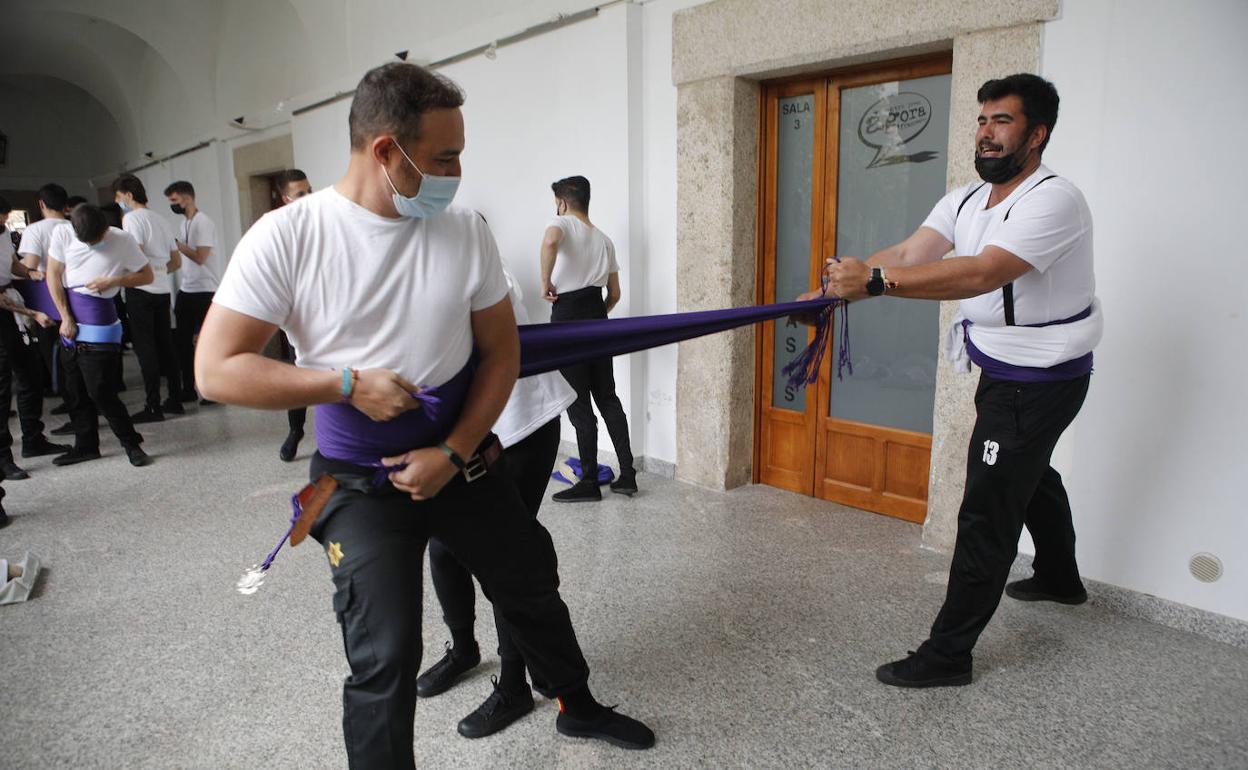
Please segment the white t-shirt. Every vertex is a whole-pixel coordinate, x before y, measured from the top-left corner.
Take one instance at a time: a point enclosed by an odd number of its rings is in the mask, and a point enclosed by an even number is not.
[[[142,270],[149,262],[132,236],[117,228],[109,227],[99,244],[89,245],[77,239],[72,228],[59,229],[53,236],[48,248],[48,257],[65,265],[63,285],[83,294],[112,299],[121,289],[114,288],[101,292],[87,290],[83,285],[97,278],[119,276]]]
[[[938,203],[922,226],[933,230],[954,244],[954,255],[978,255],[988,246],[997,246],[1028,262],[1034,268],[1013,282],[1014,326],[1006,326],[1004,293],[998,289],[960,302],[960,316],[971,321],[970,336],[976,347],[991,357],[1016,365],[1048,367],[1087,354],[1099,341],[1103,324],[1095,294],[1092,217],[1083,195],[1072,183],[1060,177],[1048,178],[1053,173],[1042,165],[1006,198],[991,208],[985,208],[992,185],[976,183],[953,190]],[[1036,328],[1026,326],[1072,318],[1091,306],[1094,313],[1083,321]]]
[[[240,240],[213,302],[283,328],[295,348],[298,366],[317,369],[378,368],[393,370],[415,385],[433,387],[445,383],[468,363],[473,344],[470,313],[494,306],[507,295],[507,284],[494,238],[481,218],[471,210],[454,207],[432,218],[388,219],[365,209],[329,187],[304,197],[299,205],[283,207],[262,216]]]
[[[58,227],[69,227],[69,222],[64,219],[45,218],[26,227],[23,233],[18,249],[19,254],[33,254],[39,257],[38,269],[46,272],[48,249],[52,234]]]
[[[12,272],[12,264],[14,257],[17,252],[12,243],[8,229],[0,230],[0,287],[10,283],[14,280],[14,276]]]
[[[576,400],[576,393],[559,372],[549,372],[517,380],[510,397],[493,429],[504,447],[509,447],[519,442],[564,412]],[[528,324],[529,320],[518,284],[508,271],[506,275],[512,307],[518,324]]]
[[[123,218],[123,230],[131,235],[138,243],[153,269],[154,275],[154,282],[139,288],[143,291],[154,294],[170,294],[172,287],[172,281],[167,269],[171,252],[175,248],[174,239],[164,219],[146,208],[139,208],[126,213]]]
[[[215,222],[198,209],[192,219],[184,219],[179,238],[192,249],[204,246],[210,247],[209,257],[202,266],[184,255],[181,271],[182,279],[180,290],[186,292],[213,292],[218,289],[224,269],[223,258],[217,246]]]
[[[546,227],[557,227],[564,233],[559,244],[551,280],[557,293],[565,293],[593,286],[604,287],[610,274],[619,270],[613,243],[602,231],[586,224],[573,215],[556,216]]]

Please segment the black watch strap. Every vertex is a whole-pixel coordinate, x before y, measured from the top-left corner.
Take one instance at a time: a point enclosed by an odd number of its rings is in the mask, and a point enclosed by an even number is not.
[[[466,468],[466,463],[463,458],[444,442],[438,444],[438,448],[445,453],[456,468],[462,471]]]

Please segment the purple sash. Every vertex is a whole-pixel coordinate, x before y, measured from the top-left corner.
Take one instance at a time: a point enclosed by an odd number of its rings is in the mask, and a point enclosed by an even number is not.
[[[15,279],[11,285],[22,297],[27,308],[44,313],[54,320],[61,320],[60,313],[51,297],[45,281],[33,281],[29,279]]]
[[[970,321],[962,320],[963,332],[969,358],[982,369],[985,374],[994,379],[1014,382],[1033,383],[1067,381],[1079,378],[1092,372],[1093,366],[1093,353],[1089,352],[1082,356],[1048,367],[1033,367],[1013,365],[991,357],[979,350],[970,339],[969,332]],[[1091,315],[1092,307],[1090,307],[1071,317],[1054,321],[1025,325],[1026,327],[1037,328],[1073,323],[1087,318]]]
[[[476,368],[472,360],[448,381],[421,393],[422,408],[406,412],[393,420],[377,423],[348,403],[324,404],[316,406],[315,430],[318,449],[324,457],[363,466],[376,466],[381,457],[397,455],[418,448],[435,446],[449,435],[460,415]],[[431,400],[438,408],[429,409]]]
[[[119,319],[114,298],[103,298],[92,295],[84,294],[74,290],[75,286],[66,290],[71,311],[79,325],[85,325],[107,326],[116,323]]]

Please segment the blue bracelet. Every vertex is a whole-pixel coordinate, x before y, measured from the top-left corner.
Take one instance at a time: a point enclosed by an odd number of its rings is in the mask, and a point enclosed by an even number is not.
[[[356,376],[356,371],[349,367],[344,367],[342,371],[342,378],[341,393],[343,402],[349,402],[354,390],[354,384]]]

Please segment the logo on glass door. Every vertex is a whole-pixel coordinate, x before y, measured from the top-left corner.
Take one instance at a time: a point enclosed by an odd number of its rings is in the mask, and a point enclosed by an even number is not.
[[[863,144],[875,150],[875,155],[866,167],[871,168],[907,163],[920,163],[932,160],[938,157],[937,151],[908,152],[907,143],[917,138],[931,122],[932,106],[929,100],[921,94],[913,92],[902,92],[884,97],[870,106],[859,121],[858,134]]]

